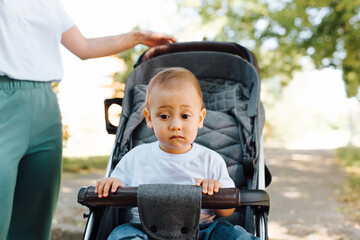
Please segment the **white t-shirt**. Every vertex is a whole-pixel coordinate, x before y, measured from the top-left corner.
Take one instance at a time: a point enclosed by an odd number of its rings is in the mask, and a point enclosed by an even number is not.
[[[63,8],[59,0],[0,0],[0,75],[5,75],[20,80],[48,81],[61,80],[63,76],[63,69],[61,55],[59,46],[61,42],[62,33],[63,33],[75,25],[70,17]]]
[[[141,184],[158,184],[165,183],[172,184],[195,185],[195,178],[210,179],[219,180],[223,188],[231,188],[235,186],[228,173],[225,162],[221,156],[216,152],[198,144],[194,143],[191,150],[183,154],[170,154],[161,150],[158,141],[152,143],[139,145],[126,154],[117,165],[111,175],[111,177],[116,177],[127,186],[137,186]],[[215,216],[212,211],[203,209],[201,213],[200,223],[208,222],[212,220]],[[133,216],[133,222],[140,222],[137,207],[132,210]]]

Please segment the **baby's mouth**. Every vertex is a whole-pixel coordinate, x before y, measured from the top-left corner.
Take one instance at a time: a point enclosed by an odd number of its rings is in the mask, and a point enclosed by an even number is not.
[[[170,139],[183,139],[183,137],[182,136],[174,135],[175,136],[171,136]]]

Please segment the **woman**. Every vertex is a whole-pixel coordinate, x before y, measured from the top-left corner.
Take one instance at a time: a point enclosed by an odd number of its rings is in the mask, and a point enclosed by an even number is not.
[[[164,34],[141,30],[118,35],[91,39],[85,38],[57,0],[0,0],[0,186],[2,193],[0,208],[0,240],[27,239],[41,240],[50,238],[51,226],[51,221],[58,197],[61,169],[62,139],[62,130],[60,113],[56,96],[52,90],[51,81],[60,81],[63,76],[63,71],[59,47],[60,43],[81,59],[95,58],[115,54],[141,44],[152,46],[164,44],[177,41],[172,37]]]

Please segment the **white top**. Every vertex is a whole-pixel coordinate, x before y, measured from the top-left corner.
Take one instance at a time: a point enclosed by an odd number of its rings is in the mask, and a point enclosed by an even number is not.
[[[111,175],[111,177],[116,177],[127,186],[137,186],[141,184],[159,184],[163,183],[172,184],[195,185],[195,178],[210,179],[214,179],[220,181],[223,188],[231,188],[235,187],[234,183],[228,173],[225,162],[221,156],[216,152],[198,144],[194,143],[191,150],[183,154],[170,154],[161,150],[158,141],[148,144],[143,144],[136,147],[126,154],[117,165]],[[212,220],[215,216],[211,210],[202,210],[201,214],[200,223],[208,222]],[[137,207],[132,210],[133,216],[133,222],[140,222]]]
[[[63,8],[59,0],[0,0],[0,75],[5,75],[20,80],[48,81],[61,80],[63,76],[63,69],[61,55],[59,46],[61,42],[62,33],[63,33],[75,25],[70,17]]]

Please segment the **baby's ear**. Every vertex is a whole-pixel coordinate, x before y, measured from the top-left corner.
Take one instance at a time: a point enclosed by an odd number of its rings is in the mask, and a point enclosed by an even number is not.
[[[198,128],[202,128],[203,126],[204,119],[206,115],[206,110],[207,109],[203,108],[202,109],[199,116],[199,121]]]
[[[152,123],[150,111],[145,107],[143,111],[144,116],[146,120],[147,125],[149,128],[153,128],[153,124]]]

